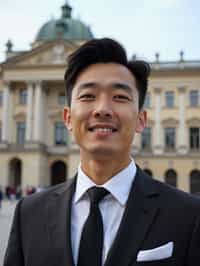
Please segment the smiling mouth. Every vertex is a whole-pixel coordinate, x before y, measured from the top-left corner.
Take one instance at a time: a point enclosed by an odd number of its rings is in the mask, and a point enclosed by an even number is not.
[[[102,127],[93,127],[88,129],[90,130],[88,131],[95,132],[115,132],[118,130],[114,128]]]

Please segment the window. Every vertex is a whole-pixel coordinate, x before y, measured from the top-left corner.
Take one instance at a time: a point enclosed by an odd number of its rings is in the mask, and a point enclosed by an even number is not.
[[[55,133],[54,136],[54,141],[55,145],[66,145],[67,141],[66,142],[67,138],[67,130],[63,122],[56,122],[54,126]]]
[[[164,131],[165,135],[165,147],[171,149],[175,148],[175,128],[171,127],[167,127],[167,129],[166,127]]]
[[[151,128],[149,127],[148,127],[144,128],[144,129],[141,136],[141,143],[142,149],[149,150],[151,147]]]
[[[58,96],[58,103],[61,105],[65,105],[66,102],[65,95],[64,93],[60,93]]]
[[[171,91],[167,91],[165,94],[165,99],[166,107],[173,107],[174,105],[174,93]]]
[[[147,93],[145,98],[144,107],[145,108],[150,108],[150,93]]]
[[[24,144],[25,140],[25,134],[26,126],[25,122],[17,122],[17,138],[16,140],[17,144]]]
[[[191,91],[190,92],[190,97],[189,95],[190,101],[190,106],[198,106],[198,91],[197,90],[193,90]]]
[[[0,91],[0,106],[4,105],[3,104],[3,93],[4,92]]]
[[[200,170],[196,169],[195,169],[191,171],[190,176],[190,192],[193,193],[200,195]]]
[[[19,104],[25,105],[27,102],[27,90],[25,89],[21,89],[19,95]]]
[[[177,175],[175,170],[171,169],[170,169],[166,171],[165,176],[165,182],[170,185],[176,187],[177,185]]]
[[[190,137],[190,148],[193,149],[200,149],[200,128],[196,127],[192,127],[191,129],[190,127],[190,133],[189,131]]]

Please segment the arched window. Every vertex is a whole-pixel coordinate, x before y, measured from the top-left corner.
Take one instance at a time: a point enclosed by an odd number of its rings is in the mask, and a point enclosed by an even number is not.
[[[177,185],[177,175],[176,171],[172,169],[168,169],[165,173],[165,182],[170,185],[176,187]]]
[[[191,193],[195,193],[200,194],[200,170],[196,169],[195,169],[191,171],[190,176],[190,191]]]
[[[9,185],[11,186],[18,187],[16,186],[21,186],[22,176],[21,178],[22,170],[22,164],[21,160],[17,158],[14,158],[10,161],[9,166]]]
[[[51,167],[51,185],[55,185],[66,181],[67,175],[67,168],[65,162],[61,161],[57,161],[53,163]]]

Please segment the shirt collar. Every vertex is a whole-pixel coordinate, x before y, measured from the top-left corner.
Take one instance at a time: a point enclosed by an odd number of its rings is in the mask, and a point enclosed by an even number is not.
[[[136,166],[134,160],[132,159],[128,166],[115,175],[109,180],[101,186],[97,185],[82,171],[81,166],[79,166],[78,171],[77,181],[75,194],[74,196],[74,200],[75,204],[80,200],[88,189],[94,186],[96,186],[103,187],[109,191],[112,195],[121,205],[125,205],[126,202],[128,198],[129,192],[130,190],[135,177],[136,171]]]

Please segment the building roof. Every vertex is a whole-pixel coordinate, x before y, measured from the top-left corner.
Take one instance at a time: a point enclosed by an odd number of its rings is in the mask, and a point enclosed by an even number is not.
[[[72,18],[71,13],[72,9],[70,5],[69,5],[67,1],[61,8],[62,10],[62,14],[60,18],[58,19],[52,19],[46,22],[40,29],[36,37],[36,42],[54,40],[58,39],[71,40],[82,40],[80,41],[88,40],[93,38],[93,35],[91,31],[89,26],[85,25],[81,20]]]
[[[173,70],[178,70],[182,71],[183,70],[187,70],[200,69],[200,60],[195,60],[191,61],[187,60],[189,61],[169,61],[163,62],[165,61],[157,62],[152,62],[150,63],[152,70],[166,71]]]

